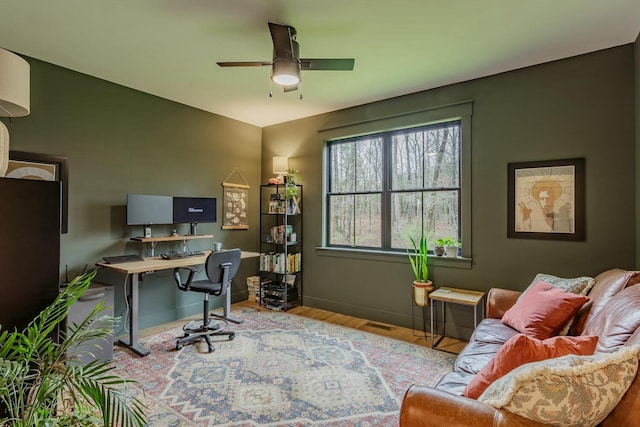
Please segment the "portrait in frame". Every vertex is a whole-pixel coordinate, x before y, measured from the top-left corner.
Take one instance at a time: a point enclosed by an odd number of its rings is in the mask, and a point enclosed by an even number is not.
[[[50,181],[61,181],[61,233],[68,233],[68,162],[66,157],[35,153],[9,150],[9,158],[8,167],[5,177],[11,178],[41,180]]]
[[[585,240],[585,158],[513,163],[508,163],[508,238],[516,238],[579,241]]]

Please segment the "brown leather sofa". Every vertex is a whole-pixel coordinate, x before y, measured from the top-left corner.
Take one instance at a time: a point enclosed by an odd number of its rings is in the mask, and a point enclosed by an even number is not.
[[[444,426],[448,427],[465,426],[540,426],[540,424],[509,412],[463,396],[462,391],[472,378],[490,361],[501,346],[518,332],[500,322],[503,315],[518,299],[520,292],[495,288],[490,290],[487,299],[487,317],[477,327],[468,344],[457,357],[453,371],[444,376],[434,388],[414,385],[409,388],[404,397],[400,413],[400,427]],[[597,275],[595,284],[588,295],[591,299],[575,317],[570,335],[590,334],[599,336],[597,352],[612,352],[624,345],[640,344],[640,284],[640,272],[613,269]],[[636,376],[629,389],[617,406],[600,425],[602,426],[640,426],[640,374]],[[614,295],[628,287],[634,287],[623,295],[631,294],[628,304],[607,304]],[[596,317],[601,310],[603,313]]]

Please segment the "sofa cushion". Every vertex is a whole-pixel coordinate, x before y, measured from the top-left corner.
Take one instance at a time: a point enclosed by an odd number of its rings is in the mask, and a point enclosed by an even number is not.
[[[602,353],[591,356],[579,356],[571,355],[523,365],[496,381],[477,399],[496,408],[502,408],[533,421],[556,426],[596,426],[615,408],[636,376],[640,354],[640,346],[626,346],[615,353]]]
[[[590,277],[567,278],[563,278],[547,274],[539,273],[534,278],[530,285],[531,286],[540,281],[542,281],[562,290],[581,295],[587,295],[595,283],[594,278]]]
[[[435,387],[440,390],[445,391],[452,394],[460,396],[463,390],[466,386],[471,380],[474,376],[474,374],[463,372],[450,372],[443,376],[440,380]]]
[[[507,340],[519,332],[510,327],[501,323],[499,319],[484,319],[477,326],[468,343],[459,354],[454,365],[454,371],[459,372],[463,372],[475,375],[491,361],[495,354]]]
[[[589,293],[589,299],[593,302],[590,310],[584,312],[577,315],[574,321],[575,327],[571,334],[575,335],[581,335],[584,327],[607,303],[612,297],[626,287],[636,283],[640,280],[640,272],[623,270],[616,267],[598,274],[595,278],[595,284]]]
[[[501,322],[515,329],[520,332],[539,339],[545,339],[555,335],[575,314],[588,299],[587,297],[567,292],[541,281],[539,281],[520,296],[514,306],[505,312]]]
[[[640,286],[636,285],[626,288],[611,297],[595,316],[590,319],[583,330],[583,335],[595,335],[599,336],[599,341],[597,347],[596,352],[611,352],[615,351],[625,344],[630,337],[640,328]]]
[[[507,341],[497,352],[492,360],[476,375],[472,379],[463,391],[462,395],[470,398],[477,399],[491,383],[521,365],[571,354],[584,355],[593,355],[599,337],[593,336],[570,337],[562,336],[552,337],[545,340],[541,340],[521,334],[517,334]]]
[[[460,353],[455,361],[454,367],[454,371],[468,373],[474,375],[481,371],[493,358],[498,350],[503,346],[503,344],[495,343],[487,343],[476,341],[470,341]]]
[[[503,344],[513,336],[520,333],[509,326],[502,323],[500,319],[492,319],[488,318],[481,321],[474,331],[470,339],[470,342],[477,341],[487,343]]]

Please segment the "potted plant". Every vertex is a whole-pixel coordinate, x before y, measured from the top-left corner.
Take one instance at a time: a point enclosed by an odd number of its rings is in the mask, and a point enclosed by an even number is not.
[[[415,279],[413,282],[413,292],[415,304],[419,306],[425,306],[429,304],[428,294],[434,290],[433,282],[428,279],[428,267],[427,263],[428,259],[428,250],[426,237],[422,236],[417,243],[413,237],[409,237],[413,247],[413,252],[407,250],[407,254],[409,258]]]
[[[285,178],[285,187],[284,194],[285,198],[288,202],[288,209],[287,213],[292,214],[300,213],[298,203],[297,197],[298,193],[297,182],[299,179],[299,171],[296,169],[288,169]]]
[[[128,385],[135,382],[119,377],[111,371],[115,368],[110,361],[104,362],[96,360],[84,365],[75,356],[83,344],[91,340],[104,338],[111,333],[116,319],[110,316],[98,316],[104,307],[100,302],[84,321],[59,330],[60,340],[55,340],[56,331],[67,316],[68,311],[88,287],[95,274],[96,270],[71,281],[50,305],[31,321],[23,331],[0,330],[0,425],[9,425],[13,427],[34,426],[113,426],[146,426],[144,406],[138,399],[128,395]]]
[[[445,253],[445,247],[446,239],[444,238],[439,238],[435,240],[434,252],[436,256],[443,256]]]
[[[449,237],[440,238],[435,241],[436,247],[441,247],[443,252],[448,257],[453,257],[453,258],[457,257],[457,252],[460,245],[458,241],[453,239]],[[434,251],[435,253],[435,248]]]
[[[461,243],[457,240],[453,240],[449,238],[447,238],[447,242],[445,245],[445,252],[447,257],[456,258],[458,253],[458,249],[461,245]]]

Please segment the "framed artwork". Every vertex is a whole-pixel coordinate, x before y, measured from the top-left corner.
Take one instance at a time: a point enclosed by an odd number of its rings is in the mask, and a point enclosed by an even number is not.
[[[68,233],[68,163],[66,157],[10,150],[9,157],[8,168],[5,177],[14,178],[53,181],[60,181],[62,190],[61,199],[61,233]]]
[[[223,183],[223,220],[222,229],[249,229],[248,216],[248,210],[249,186],[244,184],[226,183]]]
[[[508,238],[518,238],[579,241],[585,240],[585,158],[515,163],[508,163]]]

